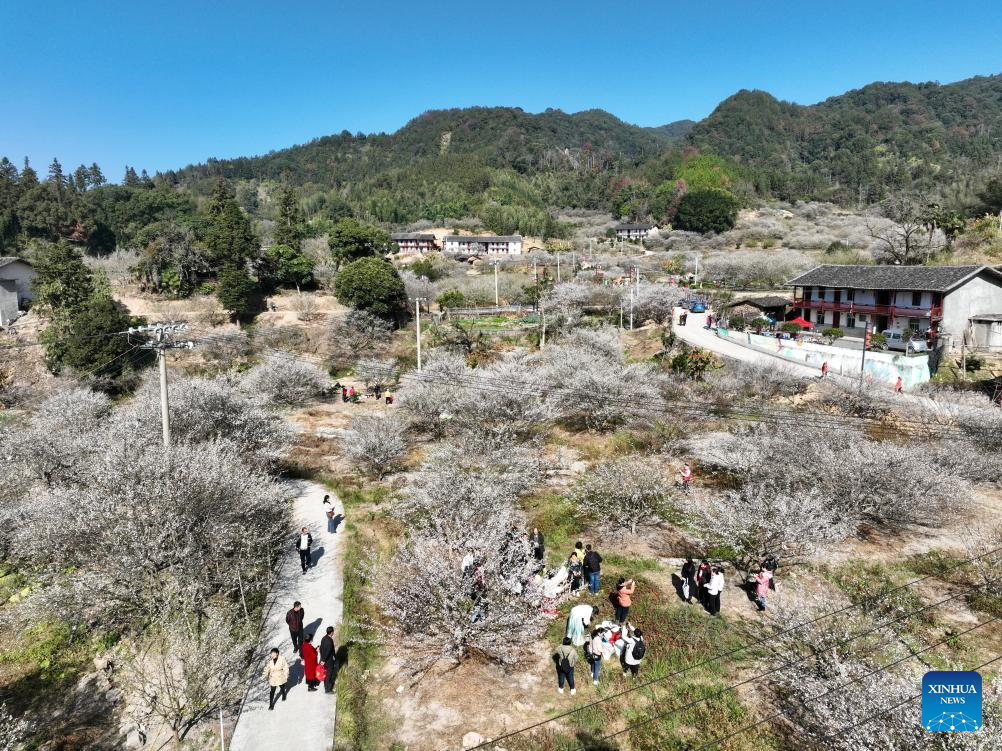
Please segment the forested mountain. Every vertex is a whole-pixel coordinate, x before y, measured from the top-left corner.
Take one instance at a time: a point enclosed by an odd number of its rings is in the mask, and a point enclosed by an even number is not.
[[[969,202],[986,172],[997,172],[1002,162],[1002,76],[978,77],[951,84],[875,83],[807,107],[779,101],[763,91],[741,91],[721,103],[710,116],[695,125],[687,135],[688,144],[712,149],[740,163],[761,193],[787,198],[823,196],[844,202],[866,204],[898,190],[935,190],[948,202]]]

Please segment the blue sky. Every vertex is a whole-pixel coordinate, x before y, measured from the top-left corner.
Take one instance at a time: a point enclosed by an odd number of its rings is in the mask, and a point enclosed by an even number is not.
[[[170,3],[129,0],[8,0],[0,4],[0,102],[0,153],[18,162],[27,154],[40,172],[56,155],[67,168],[97,160],[111,180],[119,180],[126,163],[152,172],[203,160],[267,152],[340,130],[392,132],[426,109],[475,105],[513,105],[529,110],[603,108],[628,121],[647,126],[707,115],[719,101],[743,87],[767,90],[780,98],[808,104],[876,80],[949,81],[1002,71],[1002,16],[991,2],[756,0],[609,2],[552,0],[487,2],[375,0],[351,3],[304,0],[175,0]]]

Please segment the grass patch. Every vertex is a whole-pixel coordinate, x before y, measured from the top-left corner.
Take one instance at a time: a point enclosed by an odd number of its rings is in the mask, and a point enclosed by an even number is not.
[[[585,527],[573,503],[564,496],[546,493],[538,493],[527,498],[525,502],[525,510],[529,518],[529,526],[539,528],[545,534],[546,562],[550,566],[558,565],[570,555],[576,542],[580,537]]]
[[[391,490],[385,486],[374,483],[368,483],[356,478],[324,476],[318,479],[334,492],[341,501],[346,511],[364,506],[371,507],[379,507],[387,501],[391,495]]]
[[[971,567],[964,557],[956,554],[935,549],[924,552],[911,555],[902,563],[907,569],[921,576],[932,576],[951,583],[960,584],[969,584]]]
[[[871,563],[855,558],[837,567],[822,566],[821,573],[844,592],[853,603],[859,605],[861,612],[870,615],[880,615],[894,618],[916,611],[925,606],[924,600],[910,588],[895,589],[905,582],[883,563]],[[935,625],[937,621],[934,608],[900,620],[896,625],[904,631],[917,632],[923,627]]]

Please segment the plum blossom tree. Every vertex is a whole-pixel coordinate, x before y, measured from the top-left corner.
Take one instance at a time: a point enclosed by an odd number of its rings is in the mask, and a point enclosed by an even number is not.
[[[30,730],[30,725],[26,717],[15,718],[8,710],[6,704],[0,704],[0,751],[19,751],[27,737]]]
[[[408,451],[407,433],[408,429],[407,423],[393,412],[387,415],[362,415],[354,419],[341,444],[344,452],[354,463],[362,466],[370,473],[381,479],[398,467]]]
[[[313,364],[277,355],[266,356],[264,362],[250,369],[242,378],[241,385],[244,391],[250,394],[262,396],[271,403],[282,406],[297,406],[305,404],[322,396],[331,385],[329,377],[325,371]]]
[[[580,479],[572,491],[571,498],[579,508],[602,519],[603,523],[635,534],[638,526],[655,526],[665,523],[674,515],[668,481],[663,472],[658,458],[649,456],[632,456],[602,461]]]

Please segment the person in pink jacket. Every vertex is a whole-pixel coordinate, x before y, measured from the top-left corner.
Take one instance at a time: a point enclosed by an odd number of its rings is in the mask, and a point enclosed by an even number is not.
[[[766,602],[770,586],[770,581],[773,576],[772,572],[768,570],[763,566],[759,570],[755,578],[755,590],[756,594],[755,601],[759,611],[766,611]]]

